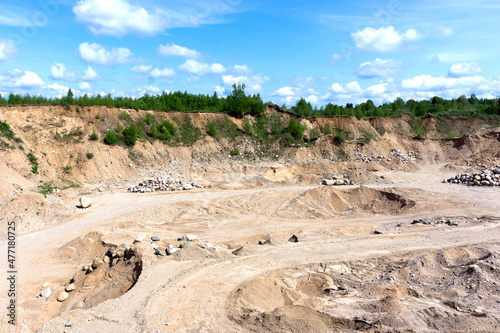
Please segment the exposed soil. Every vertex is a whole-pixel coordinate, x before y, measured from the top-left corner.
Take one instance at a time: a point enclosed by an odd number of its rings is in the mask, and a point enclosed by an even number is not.
[[[261,148],[255,140],[244,136],[232,141],[207,137],[190,147],[172,147],[160,143],[138,142],[135,148],[111,147],[86,139],[93,129],[115,128],[122,110],[94,107],[77,112],[56,107],[0,107],[0,119],[9,122],[25,149],[0,149],[0,203],[1,247],[7,249],[6,222],[15,221],[17,228],[16,260],[18,269],[17,332],[382,332],[500,332],[500,189],[496,187],[469,187],[441,182],[460,172],[474,172],[484,165],[492,167],[500,163],[500,129],[484,126],[473,120],[453,123],[460,137],[440,140],[437,124],[428,118],[424,138],[414,138],[407,118],[359,119],[351,117],[328,117],[302,121],[310,129],[328,124],[351,132],[355,140],[366,130],[375,135],[368,143],[336,142],[332,135],[324,135],[309,146],[276,149],[267,157],[257,154]],[[203,184],[206,188],[180,192],[126,193],[127,186],[150,177],[167,176]],[[318,181],[335,173],[347,174],[355,186],[320,186]],[[81,129],[85,134],[66,143],[54,139],[54,131]],[[40,174],[32,174],[25,153],[31,150],[39,157]],[[226,115],[188,114],[200,129],[211,119]],[[61,191],[41,195],[36,188],[51,181]],[[0,306],[1,332],[13,332],[6,321],[6,306]],[[93,205],[86,209],[76,207],[82,194],[90,197]],[[255,155],[230,157],[229,151],[236,146]],[[419,158],[407,159],[388,154],[392,148]],[[65,301],[57,301],[58,295],[72,283],[74,287]],[[169,243],[180,250],[164,257],[155,248],[165,252]],[[53,293],[47,298],[39,296],[45,282]],[[188,233],[198,236],[188,246],[182,237]],[[147,113],[125,110],[136,120]],[[182,114],[154,114],[172,120]],[[1,292],[0,304],[8,304],[7,293]],[[94,159],[77,159],[92,151]],[[6,279],[1,279],[0,290],[7,290]],[[7,271],[5,259],[0,268]],[[231,120],[241,127],[242,120]],[[98,112],[103,120],[94,119]]]

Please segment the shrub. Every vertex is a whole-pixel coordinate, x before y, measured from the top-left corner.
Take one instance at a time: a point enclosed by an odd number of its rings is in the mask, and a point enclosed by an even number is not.
[[[231,156],[236,156],[240,155],[240,150],[237,148],[235,148],[231,150],[230,153]]]
[[[97,119],[100,119],[101,117],[99,113],[96,113],[98,114],[94,117]]]
[[[338,127],[335,130],[334,141],[338,143],[342,143],[346,141],[348,138],[350,134],[351,133]]]
[[[109,145],[113,145],[117,143],[119,140],[119,138],[116,132],[114,131],[108,131],[104,139],[104,143]]]
[[[287,130],[287,132],[291,134],[293,138],[297,140],[302,139],[303,136],[306,128],[305,125],[300,125],[294,118],[290,119],[289,124]]]
[[[38,172],[38,161],[36,156],[31,152],[27,154],[26,155],[31,165],[32,166],[31,171],[33,174],[37,174]]]
[[[89,152],[87,153],[86,154],[87,159],[92,159],[94,156],[94,154]]]
[[[11,129],[9,124],[5,121],[0,121],[0,135],[6,137],[10,139],[13,138],[13,132]]]
[[[152,123],[153,122],[152,115],[148,113],[145,118],[144,120],[144,124],[145,123],[150,126]]]
[[[98,135],[96,131],[95,132],[95,128],[93,128],[93,130],[92,134],[89,135],[89,140],[93,141],[97,141],[98,139]]]
[[[213,123],[209,123],[211,124],[208,124],[207,129],[207,134],[212,137],[215,137],[217,134],[217,132],[214,124]]]
[[[135,125],[133,124],[123,130],[124,140],[126,146],[133,147],[135,144],[137,140],[137,130]]]

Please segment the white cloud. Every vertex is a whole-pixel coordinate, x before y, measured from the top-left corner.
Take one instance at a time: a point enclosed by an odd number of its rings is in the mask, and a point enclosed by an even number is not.
[[[234,84],[245,84],[245,88],[247,93],[253,94],[262,92],[263,88],[261,85],[269,81],[269,77],[265,76],[257,75],[243,75],[239,76],[227,75],[222,76],[223,85],[229,88]]]
[[[152,68],[152,66],[150,65],[139,65],[131,68],[130,71],[134,73],[149,73]]]
[[[233,13],[238,2],[231,0],[197,1],[188,3],[181,1],[169,1],[166,5],[156,1],[153,9],[147,9],[140,5],[132,4],[127,0],[109,0],[105,1],[95,0],[81,0],[72,8],[77,20],[88,25],[93,34],[102,34],[116,36],[123,36],[129,34],[153,35],[170,28],[183,27],[194,27],[203,24],[213,24],[222,22],[220,17],[229,13]]]
[[[51,75],[52,79],[56,79],[68,81],[76,81],[76,76],[74,72],[70,71],[66,68],[64,64],[56,62],[55,61],[55,65],[51,67]]]
[[[354,94],[362,92],[362,90],[358,82],[354,81],[347,84],[343,85],[342,85],[338,83],[334,83],[330,88],[331,91],[338,94]]]
[[[484,78],[480,76],[468,77],[457,78],[437,77],[433,77],[430,75],[421,75],[415,77],[411,79],[407,79],[402,81],[402,89],[408,89],[422,91],[440,91],[457,88],[464,87],[470,87],[473,85],[477,85],[481,84],[484,80]]]
[[[286,97],[287,96],[294,96],[295,94],[292,87],[281,87],[283,88],[280,88],[275,92],[271,95]]]
[[[91,90],[91,85],[87,82],[80,82],[79,85],[79,89],[84,91],[88,91]]]
[[[90,81],[94,81],[98,79],[99,77],[98,73],[97,72],[93,70],[91,66],[87,66],[89,67],[87,68],[82,76],[82,79],[85,80]]]
[[[176,75],[176,73],[174,69],[168,68],[158,69],[160,68],[155,68],[150,72],[150,76],[154,78],[158,78],[171,77]]]
[[[156,94],[159,94],[161,91],[161,89],[157,87],[153,86],[145,86],[144,89],[149,92]]]
[[[17,49],[13,40],[4,39],[0,39],[0,61],[3,61],[13,57],[17,54]]]
[[[56,83],[55,83],[51,85],[46,85],[42,87],[43,93],[45,96],[52,97],[61,97],[66,95],[69,89],[68,87],[63,86]]]
[[[171,43],[170,44],[164,45],[160,45],[159,50],[159,54],[165,56],[175,56],[194,59],[199,58],[203,55],[202,54],[195,50],[184,47]]]
[[[313,105],[316,105],[317,104],[319,100],[318,96],[312,95],[311,95],[307,97],[306,96],[305,100]]]
[[[79,45],[79,50],[81,58],[86,61],[89,62],[102,65],[114,65],[124,63],[131,61],[132,52],[126,48],[112,48],[109,52],[105,47],[100,45],[96,43],[90,44],[86,42]]]
[[[479,65],[475,62],[472,62],[468,63],[459,63],[452,65],[450,70],[448,72],[448,76],[456,78],[466,76],[471,76],[477,74],[478,74],[482,71]]]
[[[4,90],[8,90],[12,88],[16,88],[29,89],[37,88],[44,85],[44,83],[36,73],[29,71],[23,71],[16,69],[7,71],[0,72],[0,89]]]
[[[185,72],[201,76],[211,74],[220,74],[226,72],[226,68],[223,65],[216,63],[211,64],[199,62],[193,59],[189,59],[184,63],[179,66],[179,70]]]
[[[157,9],[155,13],[150,13],[144,8],[137,5],[131,5],[125,0],[108,0],[104,1],[96,0],[80,0],[73,9],[76,16],[77,20],[88,24],[91,31],[95,34],[102,34],[116,36],[122,36],[131,33],[146,34],[150,35],[164,30],[169,26],[170,20],[166,12]]]
[[[224,96],[225,91],[226,89],[224,87],[217,85],[214,90],[218,95],[219,96]]]
[[[139,88],[137,89],[131,90],[132,96],[137,97],[141,97],[145,95],[146,93],[148,94],[157,95],[163,92],[162,91],[160,88],[153,86],[144,86],[143,88]],[[170,91],[168,90],[164,90],[165,93],[170,93]]]
[[[233,73],[242,74],[250,74],[251,72],[251,70],[245,65],[235,65],[232,70],[233,70]]]
[[[393,52],[399,50],[404,43],[418,40],[424,37],[414,29],[409,29],[403,33],[395,30],[392,26],[378,28],[377,29],[370,27],[351,33],[352,38],[356,44],[356,48],[362,51],[377,52]]]
[[[398,73],[401,69],[402,62],[393,60],[392,59],[384,60],[378,58],[373,61],[362,63],[359,67],[357,71],[357,76],[364,79],[368,78],[383,77],[388,77],[393,76]]]

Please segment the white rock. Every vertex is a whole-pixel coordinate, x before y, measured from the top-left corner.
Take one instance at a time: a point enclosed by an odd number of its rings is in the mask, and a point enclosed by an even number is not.
[[[51,294],[51,290],[50,288],[46,288],[42,290],[40,294],[42,297],[46,298],[50,296]]]
[[[82,208],[86,208],[90,207],[92,203],[91,204],[91,199],[87,197],[82,197],[78,200],[80,201],[80,205]]]
[[[42,287],[42,289],[44,289],[48,287],[50,283],[49,282],[45,282]]]
[[[190,234],[186,234],[183,238],[188,241],[194,241],[197,237],[196,235]]]
[[[180,249],[178,248],[167,248],[167,250],[166,250],[168,255],[171,255],[175,253]]]
[[[140,234],[136,237],[135,242],[142,242],[146,237],[146,235],[144,234]]]
[[[70,292],[74,290],[75,289],[75,285],[72,283],[70,284],[65,287],[65,291],[68,292]]]
[[[65,301],[68,297],[69,296],[68,293],[63,291],[64,292],[60,292],[57,299],[60,303],[61,302]]]

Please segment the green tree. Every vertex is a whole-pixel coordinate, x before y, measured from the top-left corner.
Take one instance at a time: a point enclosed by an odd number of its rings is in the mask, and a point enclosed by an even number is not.
[[[136,127],[134,124],[131,124],[131,125],[123,130],[124,140],[125,145],[129,147],[133,147],[135,144],[137,140],[137,135],[138,135]]]

